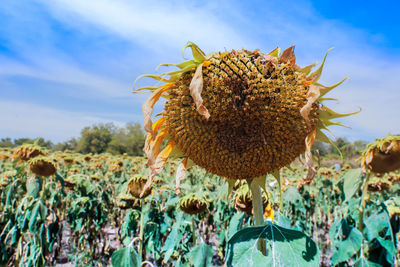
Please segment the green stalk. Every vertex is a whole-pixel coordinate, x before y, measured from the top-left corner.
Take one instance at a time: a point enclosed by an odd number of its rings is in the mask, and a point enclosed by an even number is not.
[[[143,207],[143,203],[141,203],[141,207],[140,222],[139,242],[139,255],[142,260],[143,260],[143,247],[144,239],[143,241],[144,235],[144,222]]]
[[[190,225],[192,234],[193,242],[193,246],[196,246],[197,245],[197,241],[195,227],[195,220],[193,214],[192,216],[192,221]]]
[[[361,233],[363,232],[364,226],[363,217],[364,219],[364,212],[366,205],[366,201],[369,193],[368,190],[368,182],[370,177],[370,173],[368,173],[365,180],[364,181],[362,187],[362,191],[361,202],[359,210],[359,224],[358,228]]]
[[[260,186],[255,182],[253,181],[248,182],[252,195],[253,214],[255,221],[255,225],[258,226],[264,225],[263,208],[263,204]],[[258,241],[257,246],[259,251],[264,255],[266,255],[266,245],[265,240],[264,240],[260,238]]]
[[[368,190],[368,184],[370,176],[370,172],[369,171],[363,183],[362,187],[362,191],[361,202],[359,210],[359,222],[358,229],[361,233],[362,234],[363,233],[364,225],[364,220],[363,222],[364,216],[364,212],[366,205],[366,201],[369,193]],[[358,257],[362,256],[363,252],[363,243],[360,250],[357,254],[358,254]]]

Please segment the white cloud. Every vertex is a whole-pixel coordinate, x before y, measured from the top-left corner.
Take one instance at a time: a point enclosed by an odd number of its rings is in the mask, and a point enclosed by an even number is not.
[[[55,141],[64,141],[74,136],[79,136],[80,132],[83,127],[92,125],[96,123],[105,123],[112,122],[119,126],[124,126],[124,122],[113,120],[106,117],[101,117],[96,114],[90,115],[86,113],[78,112],[65,111],[38,105],[28,103],[13,101],[0,101],[0,114],[4,114],[0,118],[0,128],[1,138],[6,137],[18,138],[21,137],[28,137],[32,138],[41,137]]]
[[[126,97],[131,95],[132,86],[133,82],[129,84],[118,81],[99,75],[92,73],[72,64],[59,60],[56,58],[41,58],[41,60],[35,58],[34,62],[26,63],[22,63],[15,60],[0,56],[0,78],[22,76],[69,85],[77,85],[75,95],[88,96],[88,95],[93,96],[106,98],[115,97]],[[76,87],[70,87],[69,94],[73,94],[72,90]]]
[[[233,44],[241,46],[245,46],[249,42],[242,38],[240,34],[227,23],[219,18],[206,6],[194,5],[188,2],[177,3],[172,1],[134,1],[112,0],[85,1],[75,0],[57,0],[55,1],[40,1],[44,4],[47,5],[56,17],[71,25],[71,24],[81,29],[85,29],[86,23],[88,22],[108,31],[145,46],[152,47],[157,50],[164,49],[170,47],[181,47],[189,40],[194,41],[198,41],[204,49],[213,49],[229,46]]]

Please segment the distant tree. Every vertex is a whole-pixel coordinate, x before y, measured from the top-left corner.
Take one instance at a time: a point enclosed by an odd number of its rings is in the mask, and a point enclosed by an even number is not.
[[[7,137],[8,138],[2,138],[0,141],[0,147],[14,147],[14,145],[11,138]]]
[[[70,140],[63,142],[57,143],[59,144],[54,145],[53,149],[57,151],[63,151],[68,150],[75,151],[77,148],[78,140],[75,138],[71,138]]]
[[[145,134],[140,124],[131,122],[126,125],[127,143],[127,152],[129,155],[138,156],[143,155],[143,149],[145,141]]]
[[[107,124],[101,124],[95,125],[91,127],[84,127],[81,133],[81,137],[77,145],[77,151],[83,153],[102,153],[106,151],[109,143],[111,142],[113,134],[115,130],[115,124],[109,123]]]
[[[328,154],[329,152],[329,145],[326,144],[318,140],[314,142],[312,150],[313,154],[315,154],[315,151],[318,150],[320,156],[324,156]]]

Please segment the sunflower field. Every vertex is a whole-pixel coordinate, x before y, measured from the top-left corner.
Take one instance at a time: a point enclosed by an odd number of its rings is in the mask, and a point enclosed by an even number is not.
[[[144,148],[145,157],[104,154],[80,154],[73,152],[49,152],[36,145],[23,145],[14,149],[2,148],[0,154],[0,265],[5,266],[225,266],[375,266],[400,266],[400,136],[389,135],[368,145],[355,165],[320,166],[319,154],[311,150],[315,140],[336,146],[326,134],[332,125],[345,126],[333,119],[354,115],[360,111],[341,114],[327,107],[325,102],[335,100],[325,95],[344,82],[346,78],[331,86],[324,86],[319,81],[327,54],[317,68],[315,63],[304,67],[297,66],[293,46],[282,51],[277,48],[268,53],[243,49],[206,54],[190,41],[184,48],[190,48],[193,59],[178,63],[166,63],[159,66],[179,68],[159,75],[141,75],[158,81],[157,85],[138,88],[136,92],[150,92],[150,97],[143,103],[144,128],[147,132]],[[161,97],[165,99],[164,111],[152,117],[154,106]]]
[[[279,186],[273,176],[267,176],[266,185],[268,192],[264,198],[264,216],[267,223],[262,226],[252,226],[252,203],[247,183],[237,181],[228,196],[229,184],[222,178],[208,173],[200,167],[193,167],[180,186],[182,193],[177,195],[175,183],[175,174],[179,162],[170,161],[155,180],[146,197],[139,198],[138,189],[147,178],[148,169],[145,157],[113,156],[108,154],[88,155],[64,152],[49,153],[38,147],[26,146],[23,154],[20,149],[1,149],[0,210],[0,261],[2,266],[63,266],[68,263],[79,266],[223,266],[310,266],[395,266],[399,261],[400,215],[400,173],[391,172],[379,177],[372,175],[367,183],[363,230],[359,228],[359,209],[363,194],[362,187],[367,175],[359,168],[344,167],[340,169],[320,167],[314,179],[314,184],[297,186],[307,170],[297,161],[290,167],[281,170],[283,208],[279,207]],[[257,240],[261,237],[266,241],[268,254],[264,256],[257,248]],[[36,166],[39,160],[49,163]]]

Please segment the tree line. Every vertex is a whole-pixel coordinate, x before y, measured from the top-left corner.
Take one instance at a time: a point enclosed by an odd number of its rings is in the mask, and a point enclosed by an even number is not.
[[[140,124],[138,123],[128,122],[125,127],[118,127],[112,123],[102,123],[84,127],[81,131],[80,136],[75,138],[72,138],[64,142],[54,143],[41,137],[35,139],[27,138],[18,138],[13,140],[9,137],[0,139],[0,147],[15,147],[26,143],[35,144],[53,151],[61,151],[70,150],[86,154],[87,153],[95,153],[95,154],[107,152],[113,154],[121,154],[126,153],[133,156],[139,156],[143,155],[143,150],[145,139],[145,133]]]
[[[84,153],[100,153],[107,152],[113,154],[121,154],[126,153],[133,156],[139,156],[143,155],[143,150],[145,139],[145,132],[139,123],[128,122],[125,127],[116,127],[113,123],[97,124],[85,127],[82,129],[79,137],[72,138],[64,142],[54,143],[41,137],[35,139],[25,138],[20,138],[12,140],[11,138],[2,138],[0,141],[0,147],[15,147],[25,143],[35,143],[38,145],[54,151],[62,151],[69,150]],[[367,144],[367,142],[359,140],[351,142],[344,138],[337,138],[333,143],[341,152],[344,157],[355,157],[361,155]],[[318,141],[315,141],[313,148],[314,155],[318,149],[319,156],[339,157],[340,153],[335,147]]]

